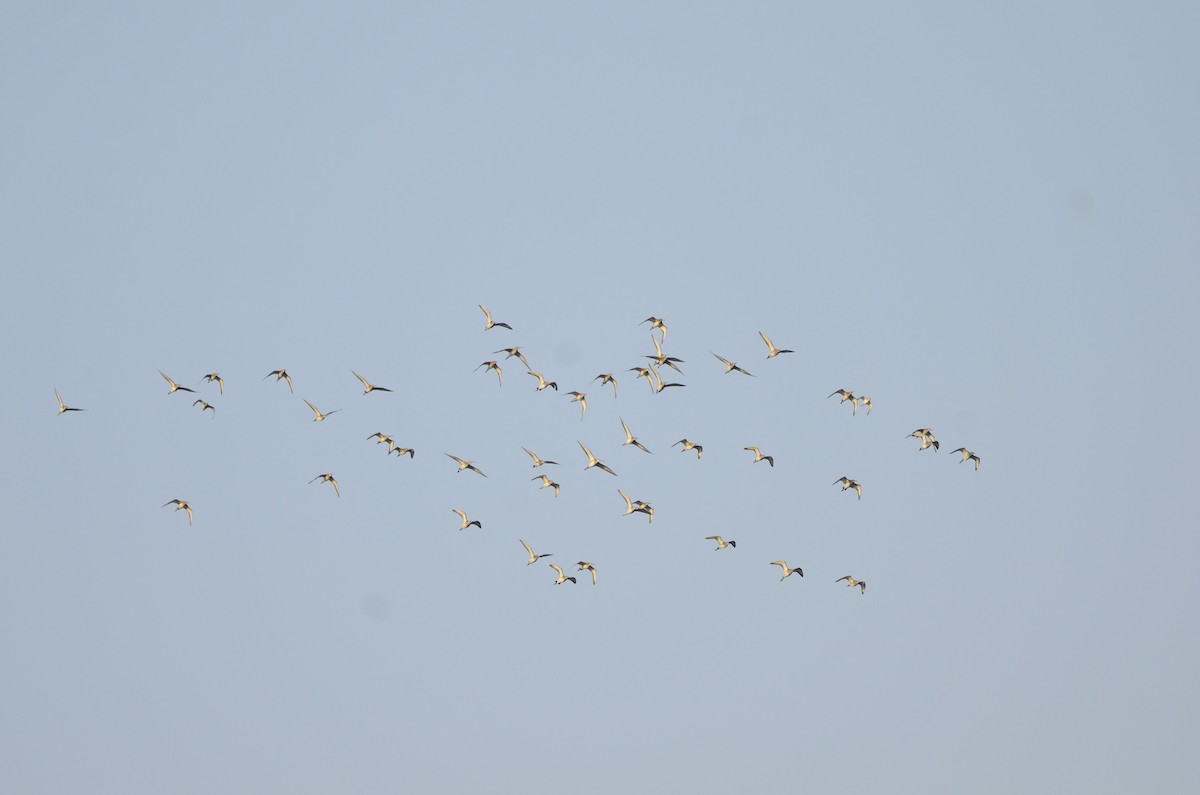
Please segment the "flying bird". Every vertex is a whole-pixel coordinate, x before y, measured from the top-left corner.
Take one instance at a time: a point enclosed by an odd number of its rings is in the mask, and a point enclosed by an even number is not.
[[[325,473],[317,476],[310,480],[309,485],[316,481],[327,482],[332,484],[338,497],[340,498],[340,487],[333,474],[329,473]]]
[[[627,437],[623,445],[632,445],[648,453],[651,453],[632,433],[629,428],[621,418],[621,423]]]
[[[601,380],[601,388],[606,384],[612,383],[614,391],[614,398],[617,398],[617,390],[618,388],[617,381],[611,373],[600,373],[592,381]]]
[[[595,467],[603,470],[614,476],[617,474],[611,468],[595,457],[591,451],[581,442],[576,441],[588,457],[588,463],[585,470]]]
[[[725,548],[730,547],[736,548],[736,540],[725,541],[720,535],[713,535],[715,536],[706,537],[706,540],[713,540],[717,542],[718,546],[714,548],[714,551],[718,551]]]
[[[193,406],[200,405],[202,413],[207,410],[212,410],[212,418],[216,419],[215,418],[215,407],[201,399],[197,399],[193,404]]]
[[[389,456],[394,451],[399,458],[407,454],[411,459],[415,457],[415,453],[414,449],[397,446],[387,452]]]
[[[452,509],[452,512],[456,514],[461,518],[462,524],[461,523],[460,531],[465,529],[472,525],[476,526],[482,529],[482,525],[480,521],[476,520],[469,520],[467,514],[463,511],[459,509]]]
[[[294,393],[292,379],[285,369],[280,369],[271,372],[266,375],[263,380],[272,376],[276,376],[277,383],[280,380],[286,380],[288,384],[290,392]]]
[[[492,352],[495,353],[506,352],[506,360],[515,356],[527,367],[527,370],[530,369],[530,365],[524,355],[520,351],[520,346],[516,346],[509,348],[503,348]]]
[[[581,405],[581,421],[586,413],[587,407],[586,399],[587,395],[576,391],[571,391],[564,394],[573,396],[571,402],[579,402]]]
[[[169,395],[177,391],[184,391],[193,393],[196,391],[189,388],[181,386],[175,382],[168,376],[160,370],[158,371],[160,375],[169,383],[169,390],[167,394]]]
[[[622,490],[618,489],[618,492],[626,504],[627,509],[624,515],[630,515],[635,512],[641,512],[647,514],[651,524],[653,520],[653,508],[647,503],[640,501],[632,501]]]
[[[658,339],[653,335],[651,335],[652,342],[656,349],[656,355],[646,355],[645,358],[651,359],[657,367],[668,366],[680,373],[683,374],[682,370],[677,367],[676,363],[686,363],[684,360],[669,356],[664,353]]]
[[[551,464],[558,465],[558,462],[548,460],[544,460],[528,449],[523,447],[521,448],[530,456],[533,461],[533,468],[539,467],[545,464]]]
[[[558,391],[557,382],[550,382],[546,381],[542,373],[537,371],[528,371],[527,374],[532,376],[538,378],[539,382],[538,386],[536,387],[536,391],[541,391],[548,387]]]
[[[793,574],[793,573],[798,574],[802,577],[804,576],[802,569],[798,567],[796,568],[789,568],[786,562],[782,560],[770,562],[770,565],[776,565],[780,566],[784,573],[780,580],[782,581]]]
[[[512,327],[506,323],[496,322],[493,321],[491,314],[487,308],[480,304],[479,307],[485,315],[486,319],[485,331],[496,327],[500,327],[512,330]]]
[[[459,464],[459,467],[456,474],[460,473],[464,470],[471,470],[482,476],[487,477],[485,473],[475,467],[473,462],[459,458],[450,454],[445,454]]]
[[[839,394],[841,397],[839,404],[847,401],[851,401],[852,410],[852,414],[856,414],[858,404],[857,399],[850,390],[839,389],[829,395],[828,397],[832,397]]]
[[[546,557],[553,556],[553,553],[536,554],[530,546],[521,539],[518,539],[529,555],[529,560],[527,565],[532,565],[542,558]]]
[[[572,576],[566,576],[563,571],[558,565],[551,563],[549,566],[557,572],[558,576],[555,582],[556,585],[560,585],[569,580],[572,584],[576,584],[576,578]]]
[[[845,575],[834,582],[839,582],[845,580],[847,583],[848,587],[860,587],[860,595],[865,595],[866,582],[855,580],[851,575]]]
[[[755,452],[754,464],[765,459],[773,469],[773,457],[771,456],[762,454],[759,448],[755,446],[748,446],[743,448],[745,450]]]
[[[598,572],[595,566],[590,562],[580,561],[576,563],[578,567],[577,571],[586,570],[590,572],[593,581],[593,585],[597,585]]]
[[[387,454],[390,454],[395,448],[395,440],[390,436],[381,432],[377,432],[366,438],[367,440],[376,439],[378,444],[387,444],[388,446]]]
[[[651,329],[658,329],[661,331],[662,339],[665,343],[665,338],[667,331],[667,327],[664,319],[651,316],[646,319],[639,324],[651,323]]]
[[[842,484],[842,491],[853,489],[857,492],[858,498],[861,501],[862,492],[862,488],[860,484],[849,478],[844,476],[833,482],[833,485]]]
[[[54,390],[59,407],[58,414],[61,415],[69,411],[84,411],[84,409],[71,407],[67,406],[56,388]]]
[[[174,499],[165,503],[160,507],[165,507],[172,504],[176,505],[175,511],[183,510],[187,513],[189,521],[189,525],[192,525],[193,519],[193,512],[186,500]]]
[[[543,474],[543,475],[533,477],[531,480],[542,480],[542,485],[538,488],[543,489],[548,487],[553,488],[555,497],[559,497],[560,488],[560,484],[552,481],[548,476]]]
[[[484,366],[489,370],[494,370],[496,373],[498,378],[498,382],[502,387],[502,370],[496,361],[493,360],[487,361],[481,363],[477,366],[476,371]]]
[[[324,413],[323,413],[313,404],[305,399],[304,401],[315,414],[314,422],[324,421],[330,414],[339,412],[341,410],[334,410]]]
[[[962,447],[961,447],[951,452],[951,454],[961,452],[963,456],[959,463],[965,462],[968,460],[974,460],[975,464],[974,464],[976,472],[980,466],[980,459],[976,454]]]
[[[646,378],[653,395],[658,391],[657,384],[662,382],[656,371],[651,367],[635,367],[628,370],[638,373],[637,378]]]
[[[210,383],[214,381],[218,383],[221,395],[223,395],[223,379],[218,373],[214,372],[203,376],[202,380]]]
[[[753,375],[739,366],[734,362],[732,362],[714,353],[713,354],[716,358],[726,365],[725,373],[727,374],[735,370],[752,377]]]
[[[873,406],[871,397],[863,396],[856,398],[857,407],[866,407],[868,416],[870,414]]]
[[[364,388],[364,395],[368,394],[373,391],[390,392],[394,391],[388,388],[387,388],[374,385],[370,383],[358,373],[352,370],[352,374],[361,382]]]
[[[776,347],[768,336],[761,331],[758,331],[759,335],[768,347],[769,352],[767,358],[769,359],[784,353],[794,353],[795,351],[788,349],[780,349]]]
[[[698,444],[693,443],[685,438],[673,444],[670,446],[682,445],[681,453],[694,449],[696,450],[698,460],[702,457],[703,451],[703,446]]]

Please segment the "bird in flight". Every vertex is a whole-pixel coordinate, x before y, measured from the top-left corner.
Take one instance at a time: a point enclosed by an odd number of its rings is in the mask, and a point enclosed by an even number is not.
[[[595,566],[590,562],[580,561],[576,563],[578,567],[577,571],[586,570],[590,572],[593,581],[593,585],[597,585],[598,572]]]
[[[370,383],[358,373],[352,370],[352,374],[361,382],[364,388],[364,395],[368,394],[373,391],[392,392],[393,390],[383,387],[374,385]]]
[[[845,575],[834,582],[839,582],[845,580],[847,583],[848,587],[860,587],[860,594],[865,595],[866,582],[855,580],[851,575]]]
[[[693,443],[685,438],[673,444],[670,446],[682,445],[681,453],[694,449],[696,450],[698,460],[702,457],[703,451],[703,446],[698,444]]]
[[[784,573],[780,580],[782,581],[794,573],[802,577],[804,576],[802,569],[798,567],[796,568],[789,568],[786,562],[782,560],[770,562],[770,565],[776,565],[780,566]]]
[[[850,401],[852,406],[852,414],[856,414],[857,406],[857,398],[853,395],[851,391],[844,389],[838,389],[827,397],[832,397],[836,395],[842,396],[838,404]]]
[[[581,421],[586,413],[587,407],[586,399],[587,395],[576,391],[571,391],[564,394],[573,396],[571,402],[579,402],[581,405]]]
[[[623,445],[632,445],[648,453],[651,453],[632,433],[629,428],[621,418],[621,423],[627,437]]]
[[[856,403],[857,407],[861,407],[865,406],[867,409],[867,414],[870,414],[873,406],[871,397],[866,396],[856,397]]]
[[[769,359],[784,353],[794,353],[795,351],[788,349],[780,349],[776,347],[768,336],[761,331],[758,331],[759,335],[768,347],[769,352],[767,358]]]
[[[624,515],[630,515],[635,512],[641,512],[648,515],[651,524],[653,520],[653,508],[647,503],[640,501],[632,501],[622,490],[618,489],[618,492],[626,504],[627,509]]]
[[[409,455],[410,459],[415,458],[415,449],[396,446],[393,450],[389,450],[388,454],[389,456],[394,451],[400,459],[405,454]]]
[[[450,454],[444,454],[446,455],[458,463],[459,467],[456,474],[460,473],[464,470],[471,470],[482,476],[487,477],[482,471],[475,467],[473,462],[459,458]]]
[[[550,382],[546,381],[542,373],[537,371],[531,371],[531,370],[526,373],[539,379],[539,383],[535,391],[541,391],[548,387],[552,388],[556,391],[558,391],[557,382]]]
[[[523,447],[521,448],[530,456],[533,461],[533,468],[539,467],[545,464],[551,464],[558,465],[558,462],[548,460],[544,460],[528,449]]]
[[[502,370],[496,361],[493,360],[487,361],[481,363],[477,366],[476,371],[484,366],[489,370],[494,370],[497,374],[499,386],[502,386]]]
[[[310,480],[309,485],[316,481],[327,482],[332,484],[338,497],[340,498],[340,487],[333,474],[329,473],[325,473],[317,476]]]
[[[921,440],[921,446],[918,451],[922,451],[932,447],[937,451],[940,446],[931,429],[925,428],[914,430],[909,436],[917,438]]]
[[[558,576],[555,582],[556,585],[560,585],[569,580],[573,585],[577,582],[575,577],[565,575],[562,569],[556,564],[552,563],[548,565],[555,570]]]
[[[715,536],[706,537],[706,540],[713,540],[717,542],[718,546],[714,548],[714,551],[718,551],[725,548],[730,547],[736,548],[736,541],[732,540],[728,541],[724,540],[720,535],[713,535]]]
[[[491,314],[487,308],[480,304],[479,307],[485,315],[486,319],[485,331],[496,327],[500,327],[512,330],[512,327],[506,323],[496,322],[493,321]]]
[[[843,476],[834,482],[832,485],[842,484],[842,492],[852,488],[857,492],[858,498],[861,501],[862,492],[862,488],[859,483],[847,477]]]
[[[277,383],[280,380],[286,380],[288,384],[290,392],[294,393],[292,379],[285,369],[280,369],[271,372],[266,375],[263,380],[272,376],[276,376]]]
[[[658,339],[652,333],[651,338],[656,350],[656,355],[646,355],[645,358],[651,359],[654,364],[659,367],[664,366],[668,366],[680,373],[683,374],[681,369],[677,367],[676,363],[686,363],[684,360],[669,356],[664,353]]]
[[[754,464],[765,459],[773,469],[773,457],[771,456],[762,454],[759,448],[755,446],[748,446],[743,449],[745,450],[755,452]]]
[[[727,374],[735,370],[752,377],[753,375],[739,366],[734,362],[732,362],[714,353],[713,354],[716,358],[726,365],[726,369],[725,373]]]
[[[529,560],[527,565],[532,565],[542,558],[546,557],[553,556],[553,553],[535,554],[532,548],[525,542],[521,539],[518,539],[529,555]]]
[[[192,525],[193,517],[193,512],[186,500],[174,499],[165,503],[160,507],[165,507],[172,504],[176,505],[175,511],[183,510],[187,513],[189,521],[189,525]]]
[[[611,373],[600,373],[592,381],[601,380],[601,388],[606,384],[612,383],[614,391],[614,398],[617,398],[617,390],[618,388],[617,381]]]
[[[314,422],[324,421],[330,414],[339,412],[341,410],[334,410],[324,413],[323,413],[313,404],[305,399],[304,401],[315,414]]]
[[[527,370],[530,369],[530,365],[524,355],[520,351],[520,346],[515,346],[510,348],[503,348],[492,352],[495,353],[499,353],[503,352],[507,354],[505,359],[509,358],[516,357],[527,367]]]
[[[56,388],[54,390],[59,407],[58,414],[61,415],[69,411],[84,411],[84,409],[71,407],[67,406]]]
[[[651,316],[646,319],[639,324],[651,323],[651,329],[659,329],[661,332],[663,342],[665,342],[665,338],[667,331],[667,327],[664,319]]]
[[[595,467],[603,470],[614,476],[617,474],[611,468],[595,457],[591,451],[581,442],[577,442],[588,458],[588,463],[585,470]]]
[[[964,455],[959,463],[965,462],[968,460],[974,460],[975,464],[975,470],[977,471],[980,466],[980,459],[976,454],[962,447],[950,452],[952,454],[960,452]]]
[[[463,511],[459,509],[452,509],[452,512],[458,515],[461,519],[462,525],[461,523],[460,531],[465,529],[472,525],[476,526],[482,529],[482,525],[480,521],[476,520],[469,520],[467,514]]]
[[[542,480],[542,485],[538,488],[543,489],[548,487],[553,488],[555,497],[559,497],[560,488],[560,484],[552,481],[547,475],[543,474],[543,475],[533,477],[531,480]]]
[[[189,388],[181,386],[175,382],[168,376],[160,370],[159,371],[160,375],[169,383],[169,390],[167,394],[169,395],[177,391],[184,391],[194,393],[195,391]]]
[[[377,444],[388,444],[388,449],[387,453],[389,454],[395,449],[395,440],[390,436],[382,432],[377,432],[366,438],[368,440],[373,439],[377,439]]]
[[[218,383],[220,390],[220,392],[223,396],[223,379],[218,373],[214,372],[203,376],[202,380],[210,383],[214,381]]]
[[[212,418],[216,419],[215,418],[215,407],[201,399],[197,399],[193,404],[193,406],[200,405],[202,413],[207,410],[212,410]]]

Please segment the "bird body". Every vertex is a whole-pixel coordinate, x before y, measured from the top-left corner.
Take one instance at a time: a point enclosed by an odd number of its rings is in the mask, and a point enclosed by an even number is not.
[[[307,400],[305,399],[304,401],[314,413],[314,422],[320,422],[324,420],[333,413],[339,412],[341,410],[334,410],[323,413],[317,407]]]
[[[698,460],[702,457],[703,451],[703,446],[698,444],[693,443],[685,438],[673,444],[670,446],[682,445],[681,452],[686,452],[693,449],[696,450]]]
[[[174,499],[164,503],[162,507],[174,504],[176,506],[175,511],[183,510],[187,513],[189,521],[189,525],[192,525],[193,519],[193,511],[186,500]]]
[[[614,476],[617,474],[609,467],[597,458],[594,455],[583,443],[577,440],[577,442],[587,456],[588,460],[585,470],[595,467],[603,470]]]
[[[580,561],[576,563],[578,567],[577,571],[585,570],[590,571],[593,582],[593,586],[597,584],[598,576],[598,572],[595,566],[590,562]]]
[[[743,449],[745,450],[755,452],[754,464],[760,461],[766,460],[773,469],[773,457],[762,453],[758,447],[754,446],[748,446]]]
[[[617,398],[617,390],[618,388],[617,381],[611,373],[600,373],[592,381],[601,380],[601,387],[607,384],[611,383],[614,390],[614,398]]]
[[[526,448],[521,448],[533,459],[533,468],[539,467],[545,464],[551,464],[558,465],[558,463],[553,461],[541,459],[538,455]]]
[[[272,376],[276,376],[277,383],[280,380],[286,380],[288,384],[290,392],[294,393],[292,377],[283,369],[282,369],[272,371],[265,376],[263,380]]]
[[[776,565],[780,566],[784,573],[780,580],[782,581],[793,574],[797,574],[802,578],[804,574],[801,568],[790,568],[786,562],[782,560],[772,561],[770,565]]]
[[[725,373],[727,374],[735,370],[749,376],[753,376],[753,375],[736,364],[736,363],[726,359],[717,354],[713,353],[712,355],[725,364],[726,368]]]
[[[486,474],[474,466],[474,462],[459,458],[450,454],[445,454],[459,464],[459,467],[456,474],[460,473],[464,470],[471,470],[482,476],[487,477]]]
[[[858,499],[861,500],[862,492],[862,488],[860,484],[853,480],[845,476],[834,481],[833,485],[842,484],[842,492],[853,488],[857,493]]]
[[[55,394],[59,406],[58,413],[60,415],[70,411],[84,411],[84,409],[71,407],[67,406],[56,388],[55,389]]]
[[[581,393],[577,391],[571,391],[564,394],[573,396],[571,402],[579,402],[581,405],[581,421],[586,413],[587,407],[586,399],[587,395],[585,393]]]
[[[503,348],[492,352],[495,353],[506,352],[506,360],[515,356],[517,358],[529,369],[530,367],[528,362],[524,355],[520,351],[520,346],[516,346],[509,348]]]
[[[212,410],[212,418],[216,419],[215,418],[215,407],[201,399],[197,399],[193,404],[193,406],[200,405],[202,413],[207,410]]]
[[[543,475],[533,477],[531,480],[541,480],[542,484],[538,489],[553,488],[555,497],[559,497],[560,488],[560,484],[552,481],[548,476],[543,474]]]
[[[485,331],[496,327],[500,327],[512,330],[512,327],[506,323],[498,322],[494,322],[490,312],[487,308],[480,304],[479,307],[485,315],[486,320]]]
[[[865,595],[866,582],[855,580],[851,575],[845,575],[834,582],[839,582],[845,580],[847,583],[848,587],[860,587],[860,595]]]
[[[539,383],[535,390],[536,391],[541,391],[548,387],[558,391],[557,382],[547,381],[546,380],[541,372],[531,370],[526,373],[539,379]]]
[[[520,539],[518,539],[529,555],[529,560],[527,565],[532,565],[542,558],[546,557],[553,556],[553,553],[535,554],[532,548],[527,543]]]
[[[329,473],[325,473],[317,476],[310,480],[309,484],[318,481],[331,483],[334,488],[337,495],[340,499],[340,488],[338,483],[333,474]]]
[[[223,379],[218,373],[214,372],[213,373],[207,374],[203,376],[202,380],[210,383],[214,381],[218,383],[221,395],[223,392]]]
[[[714,551],[718,551],[725,548],[730,547],[736,548],[736,541],[732,540],[728,541],[725,540],[719,535],[706,537],[706,540],[713,540],[717,542],[718,546],[714,548]]]
[[[452,509],[452,512],[458,515],[461,519],[462,524],[459,531],[464,530],[473,525],[482,529],[482,525],[480,521],[476,520],[469,520],[467,514],[463,511],[459,509]]]
[[[569,580],[572,584],[576,584],[576,578],[572,576],[567,576],[558,565],[552,563],[548,565],[556,571],[558,576],[555,582],[556,585],[560,585]]]
[[[980,466],[980,459],[976,454],[962,447],[950,452],[952,454],[961,452],[963,456],[959,463],[965,462],[969,460],[974,460],[974,465],[976,472]]]
[[[189,388],[180,385],[160,370],[158,371],[160,375],[168,382],[169,386],[168,395],[172,394],[177,391],[182,391],[194,393],[195,391]]]
[[[352,370],[352,374],[361,382],[364,388],[364,395],[374,391],[389,392],[393,391],[393,390],[371,384],[359,374]]]
[[[631,432],[626,423],[621,419],[621,423],[627,437],[625,442],[623,442],[623,446],[628,445],[632,445],[648,453],[651,453]]]
[[[767,346],[769,351],[767,359],[773,358],[779,354],[788,353],[794,353],[794,350],[784,349],[778,349],[773,343],[770,338],[761,331],[758,331],[759,335]]]

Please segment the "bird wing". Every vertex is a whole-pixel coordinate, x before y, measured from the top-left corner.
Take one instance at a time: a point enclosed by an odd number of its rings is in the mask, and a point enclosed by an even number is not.
[[[317,417],[321,417],[321,414],[317,408],[310,402],[305,399],[304,402],[307,404]]]
[[[713,355],[719,360],[725,364],[729,367],[733,367],[734,365],[733,363],[717,354],[716,355],[714,351]]]
[[[521,538],[519,540],[523,547],[524,547],[531,557],[535,556],[533,551],[531,547],[525,542]]]
[[[549,566],[555,570],[558,574],[561,579],[564,575],[564,572],[558,564],[550,563]]]
[[[364,388],[370,390],[371,386],[368,381],[359,374],[352,370],[352,372],[359,381],[363,384]]]

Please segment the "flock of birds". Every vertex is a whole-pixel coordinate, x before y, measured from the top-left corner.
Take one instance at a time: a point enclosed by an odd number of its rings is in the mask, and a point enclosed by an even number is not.
[[[652,394],[687,386],[682,383],[665,381],[660,370],[666,367],[682,375],[683,360],[664,353],[668,325],[663,318],[651,316],[642,321],[642,325],[649,324],[655,353],[645,355],[648,365],[629,368],[640,379],[646,379]],[[557,382],[547,380],[542,372],[534,370],[518,346],[498,349],[493,354],[506,353],[505,361],[515,358],[525,366],[527,374],[537,379],[536,391],[558,390]],[[853,415],[862,407],[870,414],[873,406],[871,397],[854,395],[849,389],[838,389],[827,397],[840,397],[839,403],[850,403]],[[625,504],[625,516],[641,513],[652,523],[656,509],[645,501],[632,499],[621,489],[616,489]],[[389,434],[377,432],[366,438],[387,446],[387,455],[415,457],[415,450],[400,445]],[[618,474],[581,441],[576,441],[587,461],[584,470],[597,469],[613,476]],[[939,450],[940,444],[930,428],[919,428],[908,435],[920,441],[919,451]],[[456,475],[468,470],[482,477],[488,477],[473,461],[444,453],[457,464]],[[194,511],[186,499],[173,498],[162,505],[186,513],[190,526],[194,520]],[[621,425],[626,438],[621,446],[633,446],[647,453],[651,452],[635,435],[622,417]],[[862,483],[843,475],[832,484],[841,486],[841,491],[853,490],[861,501],[863,492]],[[759,335],[767,347],[767,361],[796,351],[778,348],[767,335],[760,331]],[[727,375],[736,372],[749,377],[755,376],[735,362],[713,353]],[[698,460],[703,456],[704,446],[684,438],[671,445],[686,453],[694,451]],[[561,486],[547,474],[537,474],[530,480],[540,482],[539,489],[552,489],[555,497],[559,497]],[[503,386],[503,366],[497,360],[486,360],[475,368],[496,374],[499,384]],[[802,567],[792,567],[783,559],[768,563],[781,568],[783,581],[794,575],[805,576]],[[363,385],[363,395],[394,390],[373,384],[352,369],[351,374]],[[286,382],[290,393],[294,393],[293,379],[285,369],[276,369],[262,378]],[[589,572],[593,585],[598,584],[598,570],[594,562],[581,560],[575,563],[576,572]],[[196,390],[183,386],[159,369],[168,386],[167,396],[180,392],[196,394]],[[500,328],[513,330],[508,323],[495,321],[487,307],[478,305],[485,317],[485,331]],[[333,473],[320,473],[308,483],[328,483],[340,499],[340,486]],[[976,472],[980,467],[980,456],[964,447],[959,447],[950,454],[961,454],[960,464],[972,460]],[[612,385],[614,399],[618,393],[618,383],[614,373],[599,373],[591,382],[599,381],[601,387]],[[773,468],[776,460],[754,444],[743,449],[754,454],[753,463],[765,461]],[[473,526],[483,529],[482,523],[458,508],[452,510],[461,520],[460,531]],[[716,543],[715,551],[736,549],[737,542],[713,534],[704,538]],[[547,563],[556,573],[554,584],[577,583],[576,577],[568,575],[557,563]],[[571,403],[579,403],[581,421],[587,414],[587,393],[570,390]],[[518,539],[528,555],[527,565],[533,565],[553,553],[536,553],[524,539]],[[845,574],[836,580],[865,594],[867,582]],[[305,398],[316,422],[323,422],[340,410],[323,411]],[[527,448],[521,447],[531,460],[533,468],[559,464],[555,461],[543,459]],[[218,372],[203,375],[200,382],[218,385],[221,396],[224,392],[224,380]],[[216,407],[197,395],[192,405],[216,418]],[[68,405],[55,387],[59,415],[85,410]]]

